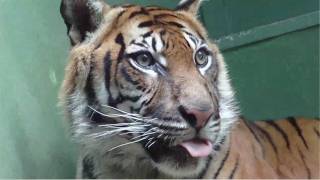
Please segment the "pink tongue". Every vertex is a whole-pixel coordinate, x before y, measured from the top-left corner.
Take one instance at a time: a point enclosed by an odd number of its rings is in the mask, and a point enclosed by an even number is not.
[[[206,140],[189,140],[191,141],[186,141],[180,144],[183,148],[185,148],[192,157],[203,157],[207,156],[211,153],[212,149],[212,143],[210,141]]]

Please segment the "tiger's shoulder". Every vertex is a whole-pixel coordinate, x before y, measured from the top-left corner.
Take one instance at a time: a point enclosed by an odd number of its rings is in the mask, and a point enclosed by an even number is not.
[[[233,130],[231,138],[231,145],[230,149],[234,157],[238,156],[243,162],[243,167],[241,167],[238,173],[238,177],[249,177],[253,178],[257,177],[292,178],[319,178],[320,142],[320,136],[319,129],[320,123],[319,118],[288,117],[283,119],[272,120],[249,121],[242,118]]]

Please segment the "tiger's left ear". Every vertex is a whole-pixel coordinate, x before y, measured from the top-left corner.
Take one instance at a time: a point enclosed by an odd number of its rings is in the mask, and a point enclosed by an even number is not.
[[[190,13],[194,15],[197,15],[198,13],[198,11],[202,2],[204,1],[202,0],[181,0],[175,10],[180,11],[185,11]]]
[[[60,11],[65,23],[67,27],[68,36],[69,36],[72,47],[73,46],[80,43],[84,41],[88,34],[94,32],[99,26],[103,19],[103,15],[112,8],[102,0],[62,0],[61,2]]]

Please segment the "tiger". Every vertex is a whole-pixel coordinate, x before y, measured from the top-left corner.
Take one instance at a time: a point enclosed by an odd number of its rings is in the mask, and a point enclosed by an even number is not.
[[[218,47],[208,36],[207,31],[198,19],[198,13],[202,0],[181,0],[174,10],[155,6],[124,5],[112,6],[101,0],[61,0],[60,12],[66,25],[71,48],[59,97],[61,106],[65,114],[70,134],[79,148],[76,178],[150,178],[209,178],[319,178],[319,120],[315,119],[288,117],[281,120],[255,121],[245,120],[241,115],[223,56]]]

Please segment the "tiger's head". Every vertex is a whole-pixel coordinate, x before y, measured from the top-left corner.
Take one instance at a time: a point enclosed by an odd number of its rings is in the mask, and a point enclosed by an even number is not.
[[[228,78],[226,67],[223,58],[216,45],[209,40],[206,31],[197,19],[197,13],[201,0],[182,0],[174,10],[167,9],[153,6],[145,7],[130,5],[111,7],[102,1],[94,0],[63,0],[61,6],[61,12],[68,29],[68,33],[72,46],[64,80],[60,95],[61,103],[70,121],[72,133],[81,144],[105,154],[130,154],[134,156],[144,157],[145,161],[149,162],[162,173],[176,177],[194,176],[200,173],[205,166],[206,161],[213,152],[213,148],[227,135],[230,128],[237,118],[237,114],[234,102],[234,94]]]

